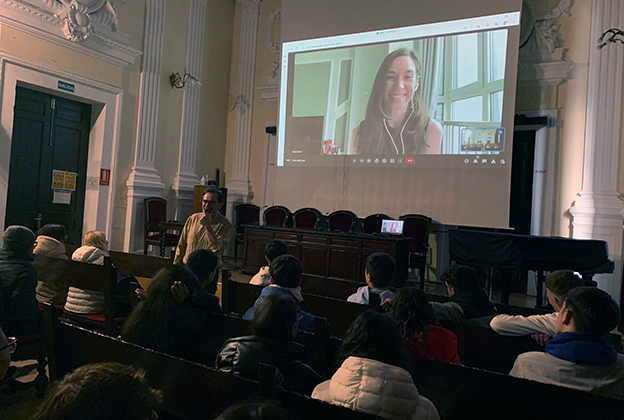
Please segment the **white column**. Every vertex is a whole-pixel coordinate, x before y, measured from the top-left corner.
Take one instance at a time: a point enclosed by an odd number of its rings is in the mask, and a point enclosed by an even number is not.
[[[227,207],[227,216],[230,221],[234,221],[234,208],[236,204],[249,202],[253,197],[249,176],[250,149],[251,149],[253,106],[257,37],[260,0],[236,0],[242,7],[242,18],[240,44],[240,51],[238,75],[238,91],[235,104],[236,108],[235,137],[232,172],[231,178],[227,186],[228,190]],[[234,235],[230,243],[233,243]]]
[[[249,177],[249,170],[253,108],[254,85],[258,21],[260,0],[237,0],[242,7],[242,19],[240,45],[240,52],[238,76],[238,90],[236,102],[235,145],[234,144],[233,168],[230,180],[228,184],[228,195],[234,199],[243,197],[243,201],[249,201],[252,192]],[[228,209],[232,207],[228,205]]]
[[[600,288],[606,290],[618,301],[621,286],[623,225],[624,205],[617,190],[618,166],[620,155],[620,144],[623,135],[621,126],[624,64],[624,47],[620,44],[610,44],[600,50],[596,48],[600,35],[609,28],[624,28],[624,3],[620,0],[593,0],[590,53],[583,178],[583,187],[570,211],[573,216],[573,237],[583,239],[600,239],[608,242],[610,259],[617,263],[613,274],[595,276]]]
[[[176,197],[176,220],[184,220],[192,213],[194,185],[198,183],[198,178],[195,172],[197,137],[201,84],[203,49],[204,34],[207,0],[191,0],[189,14],[189,21],[186,64],[186,71],[198,80],[188,79],[184,88],[182,119],[180,138],[180,148],[177,172],[171,188],[174,192]]]
[[[124,251],[135,251],[143,248],[144,213],[143,208],[143,199],[152,196],[160,196],[164,186],[154,167],[157,132],[157,123],[159,96],[159,85],[161,81],[161,68],[163,44],[166,0],[147,0],[146,5],[143,56],[139,95],[138,122],[136,143],[135,162],[126,184],[128,189],[124,245]]]

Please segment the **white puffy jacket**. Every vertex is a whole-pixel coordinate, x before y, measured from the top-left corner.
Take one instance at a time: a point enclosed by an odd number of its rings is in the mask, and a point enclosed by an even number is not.
[[[103,313],[104,299],[104,294],[96,291],[82,289],[74,287],[69,287],[65,308],[68,311],[81,314],[99,314]],[[108,252],[92,246],[82,246],[74,251],[72,255],[72,260],[82,262],[100,265],[104,265],[104,257],[109,256]]]
[[[439,420],[439,414],[431,401],[420,395],[409,373],[404,369],[369,359],[357,357],[348,357],[331,379],[320,384],[313,391],[312,398],[321,400],[362,412],[382,417],[389,420],[407,419],[412,420]]]

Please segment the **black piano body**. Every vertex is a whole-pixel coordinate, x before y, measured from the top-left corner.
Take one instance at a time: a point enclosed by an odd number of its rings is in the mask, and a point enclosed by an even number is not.
[[[449,231],[449,248],[451,260],[461,264],[474,265],[518,271],[536,271],[537,285],[537,296],[536,307],[542,307],[542,286],[546,273],[558,270],[569,269],[580,273],[585,281],[590,281],[594,274],[610,273],[614,272],[614,262],[608,258],[608,245],[606,241],[598,240],[589,240],[536,236],[473,230],[453,229]],[[508,304],[511,279],[503,283],[501,298],[501,303]]]

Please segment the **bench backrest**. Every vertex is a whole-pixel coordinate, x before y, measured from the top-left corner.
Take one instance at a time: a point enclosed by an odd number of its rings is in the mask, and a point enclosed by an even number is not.
[[[348,280],[322,277],[303,274],[301,281],[301,286],[302,292],[322,296],[330,297],[338,299],[345,300],[351,295],[357,292],[358,288],[367,285],[364,283]]]
[[[173,263],[172,259],[158,257],[146,255],[114,251],[109,251],[113,264],[116,266],[119,273],[130,276],[149,278],[153,278],[160,269],[171,267]]]
[[[379,299],[377,295],[371,295],[372,298],[370,306],[353,303],[327,297],[303,293],[303,301],[299,303],[300,308],[318,317],[326,318],[330,327],[331,334],[339,337],[343,337],[350,324],[363,312],[372,307],[379,307]],[[254,305],[255,301],[261,293],[263,286],[252,285],[247,283],[238,282],[231,280],[227,270],[223,270],[222,281],[222,304],[223,310],[227,313],[240,314],[244,314],[246,310]]]
[[[297,419],[338,418],[348,420],[366,420],[379,418],[321,402],[290,392],[279,389],[275,384],[276,372],[265,366],[259,377],[266,382],[255,382],[236,375],[221,372],[208,367],[157,352],[75,326],[50,320],[51,330],[48,335],[51,341],[48,345],[49,351],[54,355],[51,359],[56,366],[50,370],[56,373],[55,379],[75,368],[86,364],[107,361],[130,364],[147,371],[147,376],[151,386],[163,391],[163,403],[159,411],[169,418],[195,420],[213,418],[217,412],[231,405],[244,400],[262,395],[275,397]]]
[[[600,396],[585,392],[508,376],[472,368],[429,360],[413,358],[411,372],[420,394],[430,399],[438,410],[441,418],[449,420],[497,419],[516,420],[526,419],[539,420],[602,419],[600,420],[622,419],[624,415],[624,401]]]
[[[48,257],[37,255],[35,258],[35,265],[39,276],[49,278],[53,273],[58,282],[69,287],[73,287],[100,292],[104,294],[104,303],[103,314],[104,331],[108,334],[115,334],[114,307],[114,295],[117,285],[117,270],[112,264],[110,258],[106,257],[103,265],[99,265]],[[94,322],[84,319],[82,319],[89,324]]]

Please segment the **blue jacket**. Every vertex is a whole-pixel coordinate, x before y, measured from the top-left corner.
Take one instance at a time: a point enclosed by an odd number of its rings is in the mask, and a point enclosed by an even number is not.
[[[249,320],[253,320],[257,308],[261,301],[268,296],[274,293],[284,293],[290,295],[296,303],[297,300],[293,293],[286,288],[279,286],[266,286],[262,291],[260,295],[255,302],[253,307],[249,308],[244,315],[244,319]],[[299,330],[309,332],[314,332],[314,315],[300,309],[297,304],[298,311],[298,315],[301,319],[299,323]]]

